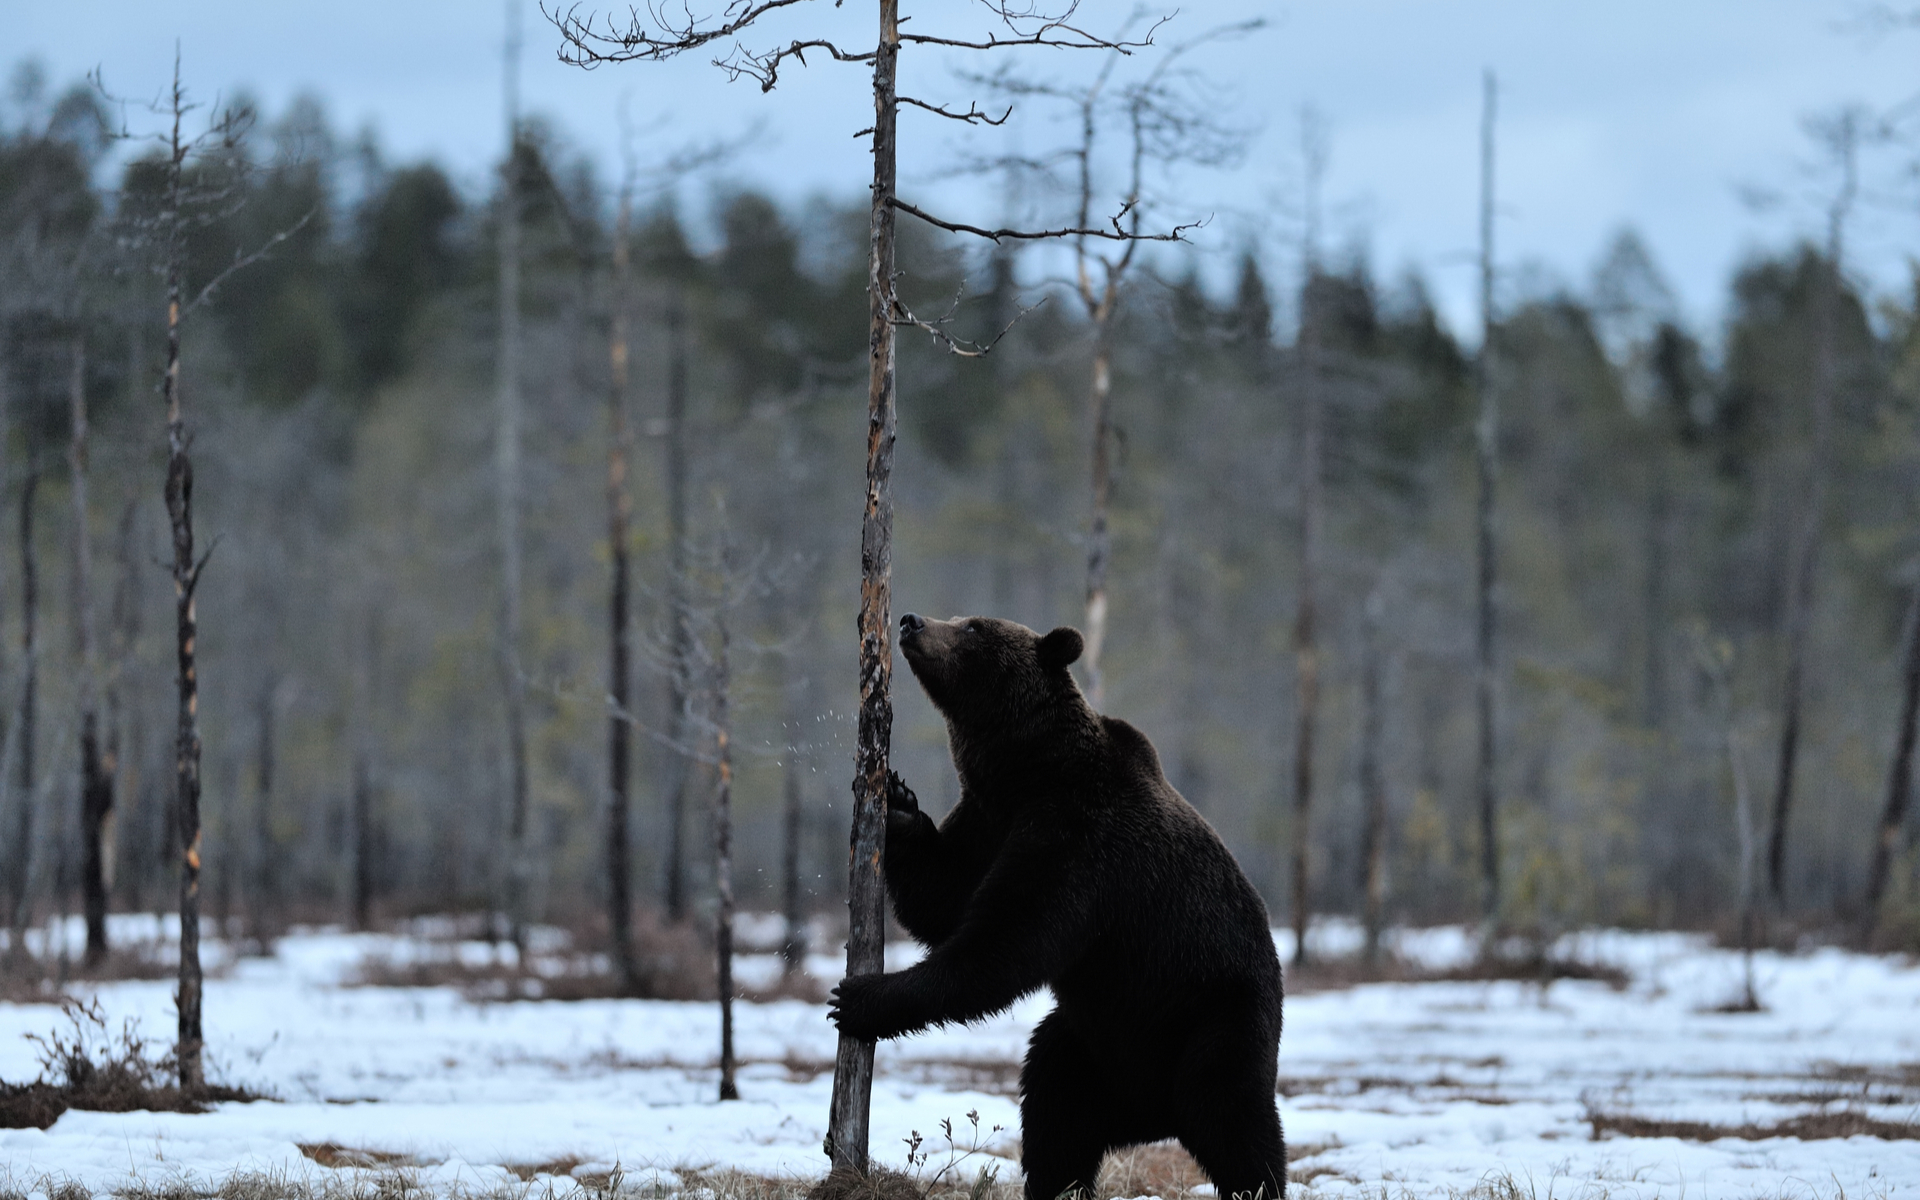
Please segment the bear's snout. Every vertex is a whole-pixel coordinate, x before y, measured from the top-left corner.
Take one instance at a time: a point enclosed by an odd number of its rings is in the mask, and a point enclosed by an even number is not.
[[[926,626],[925,619],[914,613],[906,613],[900,619],[901,636],[903,641],[923,630]]]

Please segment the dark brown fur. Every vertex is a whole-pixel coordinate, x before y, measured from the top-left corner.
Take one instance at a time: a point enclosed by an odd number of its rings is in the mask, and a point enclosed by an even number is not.
[[[1223,1197],[1260,1191],[1270,1200],[1284,1194],[1285,1152],[1274,1096],[1283,989],[1264,905],[1214,831],[1165,779],[1151,742],[1127,722],[1093,713],[1067,670],[1082,650],[1079,632],[1064,627],[1044,636],[1013,622],[983,618],[928,621],[903,617],[902,654],[947,722],[962,797],[937,828],[897,778],[890,790],[885,874],[896,918],[930,953],[902,973],[848,978],[836,991],[834,1017],[844,1032],[881,1039],[996,1013],[1044,985],[1058,1002],[1033,1035],[1022,1076],[1023,1150],[1029,1200],[1052,1200],[1066,1190],[1091,1188],[1105,1151],[1176,1136],[1208,1172]]]

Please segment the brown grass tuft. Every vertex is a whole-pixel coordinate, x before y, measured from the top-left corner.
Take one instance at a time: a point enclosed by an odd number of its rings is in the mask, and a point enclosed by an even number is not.
[[[807,1192],[807,1200],[926,1200],[925,1194],[910,1176],[883,1168],[875,1168],[865,1174],[846,1168],[837,1168]]]
[[[109,1112],[149,1111],[204,1112],[209,1103],[221,1101],[249,1101],[261,1098],[243,1089],[214,1085],[189,1093],[168,1081],[175,1071],[170,1057],[155,1057],[128,1021],[117,1034],[109,1034],[100,1003],[68,1000],[61,1006],[69,1028],[28,1037],[40,1047],[41,1079],[24,1085],[0,1084],[0,1128],[47,1128],[67,1109]]]
[[[1749,1123],[1735,1126],[1693,1121],[1650,1118],[1624,1114],[1590,1112],[1588,1118],[1595,1141],[1611,1134],[1634,1138],[1670,1138],[1702,1142],[1730,1139],[1755,1141],[1776,1138],[1820,1140],[1865,1136],[1889,1140],[1920,1140],[1920,1122],[1883,1120],[1855,1110],[1846,1109],[1802,1114],[1768,1125]]]

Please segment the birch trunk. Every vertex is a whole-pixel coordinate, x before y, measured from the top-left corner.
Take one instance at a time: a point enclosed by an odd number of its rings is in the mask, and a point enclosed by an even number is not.
[[[518,78],[519,32],[515,0],[508,0],[503,72],[507,141],[498,247],[498,341],[496,367],[496,495],[501,574],[498,647],[505,720],[509,839],[507,878],[507,908],[512,938],[523,963],[532,875],[528,829],[529,790],[524,678],[520,658],[522,546],[520,525],[521,405],[519,389],[520,319],[519,109]]]
[[[1086,632],[1083,660],[1089,704],[1098,710],[1104,703],[1104,674],[1101,666],[1108,621],[1108,578],[1111,548],[1109,521],[1111,486],[1111,350],[1108,318],[1112,310],[1110,300],[1095,312],[1096,331],[1090,395],[1093,423],[1091,462],[1092,511],[1089,532],[1085,616]]]
[[[1495,678],[1496,586],[1495,492],[1499,433],[1497,399],[1493,375],[1497,326],[1494,308],[1494,161],[1497,84],[1490,70],[1484,78],[1482,138],[1479,283],[1482,326],[1482,342],[1475,373],[1480,408],[1476,430],[1477,500],[1477,604],[1475,698],[1478,728],[1476,784],[1481,847],[1482,915],[1489,933],[1497,917],[1500,903],[1500,858],[1497,816],[1496,682]]]
[[[869,278],[869,394],[865,499],[862,528],[859,681],[860,706],[857,731],[853,819],[850,837],[848,975],[875,974],[884,971],[884,886],[881,872],[891,728],[891,475],[895,436],[895,333],[893,315],[896,77],[898,54],[898,0],[879,0],[879,32],[873,74],[875,113],[872,141],[874,176],[871,200]],[[842,1035],[838,1041],[827,1145],[834,1167],[866,1172],[868,1166],[869,1114],[875,1042]]]

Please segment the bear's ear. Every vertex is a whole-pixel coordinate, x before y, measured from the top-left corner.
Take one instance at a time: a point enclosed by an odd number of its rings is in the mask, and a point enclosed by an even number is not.
[[[1056,628],[1041,638],[1038,646],[1040,661],[1046,669],[1063,669],[1079,659],[1084,649],[1083,637],[1078,630],[1065,626]]]

